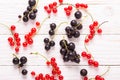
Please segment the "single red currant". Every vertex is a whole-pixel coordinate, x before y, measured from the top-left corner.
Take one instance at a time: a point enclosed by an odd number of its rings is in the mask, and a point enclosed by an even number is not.
[[[36,26],[40,26],[40,22],[37,21],[36,24]]]
[[[97,33],[101,34],[102,33],[102,29],[99,28],[97,31]]]
[[[33,70],[31,73],[32,76],[35,76],[36,74]]]
[[[28,43],[27,42],[23,42],[22,46],[23,44],[23,47],[27,47]]]
[[[99,65],[100,64],[96,61],[94,61],[93,65],[95,66],[93,67],[98,67]]]
[[[17,26],[13,25],[10,27],[11,31],[13,31],[17,28],[15,27]]]
[[[78,2],[77,4],[76,2],[75,7],[78,8],[80,7]]]
[[[87,55],[87,54],[84,50],[81,54],[82,57],[86,57]]]

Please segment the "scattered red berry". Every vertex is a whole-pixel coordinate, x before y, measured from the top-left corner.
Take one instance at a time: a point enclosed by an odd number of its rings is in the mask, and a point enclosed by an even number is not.
[[[99,28],[97,31],[97,33],[101,34],[102,33],[102,29]]]

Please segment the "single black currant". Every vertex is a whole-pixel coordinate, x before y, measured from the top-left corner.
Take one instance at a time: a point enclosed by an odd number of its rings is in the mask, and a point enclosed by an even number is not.
[[[69,33],[70,33],[71,26],[70,28],[68,25],[65,29],[66,32]]]
[[[35,6],[36,2],[36,0],[29,0],[29,2],[28,2],[30,6]]]
[[[39,11],[37,9],[33,9],[33,12],[36,13]]]
[[[55,30],[56,26],[56,24],[55,23],[51,23],[50,26],[51,30]]]
[[[77,26],[77,21],[76,20],[72,20],[70,23],[72,27]]]
[[[50,46],[52,47],[56,44],[55,43],[52,39],[50,42]]]
[[[59,45],[63,48],[67,47],[64,45],[67,45],[67,41],[64,39],[62,39],[59,44],[61,44]]]
[[[27,16],[24,16],[23,19],[24,22],[28,22],[28,20],[29,20]]]
[[[69,60],[69,56],[67,54],[64,56],[63,57],[64,62],[68,62]]]
[[[20,59],[20,61],[23,65],[24,64],[27,62],[27,58],[24,56],[23,55]]]
[[[85,69],[81,69],[80,73],[81,75],[82,76],[86,76],[87,74],[87,70]]]
[[[23,67],[25,65],[21,63],[20,62],[19,67]]]
[[[55,34],[54,30],[49,30],[49,35],[51,35],[51,36]]]
[[[23,75],[27,75],[28,71],[25,69],[23,69],[22,72]]]
[[[28,10],[24,11],[23,14],[24,16],[28,16],[29,12]]]
[[[27,8],[28,11],[31,11],[32,9],[31,5],[30,7],[29,5]]]
[[[60,51],[61,55],[65,56],[67,52],[68,51],[64,48],[61,48]]]
[[[32,13],[29,13],[29,18],[33,20],[36,18],[36,14],[34,12],[30,12]]]
[[[72,34],[67,34],[68,39],[69,38],[72,38],[73,37]]]
[[[74,15],[76,19],[80,19],[82,17],[82,13],[78,10],[79,11],[76,11]]]
[[[68,45],[68,49],[73,51],[75,48],[75,44],[72,42],[71,41]]]
[[[78,38],[80,36],[80,32],[79,31],[75,31],[74,36],[76,38]]]
[[[13,64],[17,65],[18,63],[19,65],[19,59],[17,57],[13,58],[13,62],[12,60]]]
[[[47,43],[49,43],[49,38],[45,38],[44,41],[45,45]]]
[[[50,44],[46,44],[45,46],[45,50],[48,50],[46,51],[50,50]]]
[[[74,61],[76,63],[80,63],[80,59],[79,58],[75,58]]]

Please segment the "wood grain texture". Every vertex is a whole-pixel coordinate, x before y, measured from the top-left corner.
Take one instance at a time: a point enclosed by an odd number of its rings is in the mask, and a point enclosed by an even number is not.
[[[120,15],[120,1],[118,0],[68,0],[64,0],[65,3],[70,3],[74,4],[77,2],[87,3],[89,6],[88,10],[93,16],[93,18],[101,23],[104,21],[108,21],[109,22],[104,24],[100,27],[104,30],[103,31],[102,35],[100,35],[96,34],[93,40],[87,46],[90,51],[94,57],[100,64],[99,68],[97,68],[89,67],[87,63],[86,59],[81,58],[81,60],[80,64],[70,63],[72,62],[64,63],[63,61],[59,51],[60,50],[59,41],[64,38],[63,37],[70,42],[73,41],[76,45],[76,50],[78,54],[82,54],[80,53],[85,50],[83,42],[84,42],[85,35],[89,33],[89,24],[91,24],[91,19],[89,15],[83,11],[81,10],[83,14],[83,29],[79,32],[81,32],[81,34],[80,38],[76,39],[68,39],[65,34],[66,34],[64,30],[66,26],[68,26],[70,22],[74,17],[73,15],[75,11],[75,9],[73,9],[72,17],[68,18],[66,17],[63,10],[64,6],[59,7],[58,12],[56,15],[51,15],[51,18],[46,20],[46,21],[42,26],[39,32],[34,38],[34,43],[33,45],[26,48],[21,47],[20,49],[20,53],[17,57],[24,56],[22,55],[27,56],[28,60],[28,62],[25,67],[29,72],[27,76],[22,76],[20,73],[19,69],[15,66],[14,66],[12,62],[14,50],[9,45],[7,41],[7,38],[12,35],[10,35],[10,31],[5,27],[2,25],[0,25],[0,76],[0,80],[9,80],[7,79],[16,80],[34,80],[30,75],[30,71],[34,70],[38,73],[50,73],[51,69],[46,66],[45,61],[41,56],[32,55],[29,53],[34,52],[38,52],[45,56],[49,59],[54,56],[55,57],[65,79],[63,80],[82,80],[82,78],[79,73],[80,69],[84,68],[88,70],[88,75],[90,78],[95,76],[95,75],[104,73],[107,69],[107,66],[110,66],[110,71],[104,76],[106,80],[119,80],[120,78],[119,73],[120,75],[120,23],[119,19]],[[21,40],[23,43],[24,39],[24,35],[28,32],[29,32],[32,27],[35,26],[35,22],[38,21],[42,22],[47,15],[44,10],[43,7],[51,2],[55,1],[53,0],[40,0],[38,7],[39,13],[38,11],[37,17],[35,21],[30,21],[29,23],[17,22],[18,20],[17,16],[20,14],[23,14],[23,12],[26,8],[28,4],[28,0],[0,0],[0,23],[3,23],[9,25],[7,26],[13,25],[13,24],[17,26],[16,32],[20,33]],[[44,50],[44,46],[43,39],[46,37],[50,38],[49,37],[48,32],[50,28],[49,29],[49,24],[51,23],[54,22],[58,25],[62,22],[68,22],[68,24],[62,24],[60,28],[58,30],[54,39],[54,40],[56,44],[54,48],[47,52]],[[84,16],[88,17],[84,19]]]

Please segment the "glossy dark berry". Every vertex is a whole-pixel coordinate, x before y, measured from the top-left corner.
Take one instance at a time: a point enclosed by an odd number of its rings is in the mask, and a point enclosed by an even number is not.
[[[70,34],[67,34],[68,39],[69,38],[70,38],[74,37]]]
[[[49,30],[49,35],[51,35],[51,36],[55,34],[54,30]]]
[[[32,9],[31,5],[30,7],[29,5],[27,8],[28,11],[31,11]]]
[[[76,38],[78,38],[80,36],[80,32],[79,31],[75,31],[74,36]]]
[[[36,13],[39,11],[37,9],[33,9],[33,12]]]
[[[52,39],[50,42],[50,46],[52,47],[56,44],[55,43]]]
[[[29,14],[29,18],[33,20],[36,18],[36,14],[32,12]]]
[[[27,58],[24,56],[20,58],[20,62],[23,64],[25,64],[27,62]]]
[[[80,11],[76,11],[74,15],[76,19],[80,19],[82,17],[82,13]]]
[[[17,65],[18,63],[19,65],[19,59],[17,57],[13,58],[13,62],[12,60],[13,64]]]
[[[75,58],[74,62],[76,63],[80,63],[80,59],[79,58]]]
[[[45,46],[45,50],[48,50],[46,51],[50,50],[50,44],[46,44]]]
[[[30,6],[35,6],[36,2],[36,0],[29,0],[29,2],[28,2]]]
[[[27,10],[23,12],[23,15],[26,16],[29,14],[29,11]]]
[[[75,44],[72,42],[71,41],[68,45],[68,49],[73,51],[75,48]]]
[[[50,26],[51,30],[55,30],[56,26],[56,24],[55,23],[51,23]]]
[[[22,72],[23,75],[27,75],[28,71],[25,69],[23,69]]]
[[[47,38],[45,38],[44,41],[44,43],[49,43],[49,39]]]
[[[71,24],[72,27],[77,26],[77,21],[76,20],[72,20],[70,24]]]
[[[28,22],[28,20],[29,20],[27,16],[24,16],[23,19],[24,22]]]
[[[20,15],[18,15],[18,18],[22,18],[22,16]]]
[[[68,51],[64,48],[61,48],[60,51],[61,55],[65,56],[67,52]]]
[[[69,61],[69,57],[70,56],[67,55],[63,56],[63,58],[64,62],[68,62]]]
[[[81,76],[86,76],[87,74],[87,70],[86,69],[82,69],[80,72]]]
[[[69,60],[73,61],[75,58],[75,54],[71,51],[68,53],[69,57],[68,55],[69,59]]]
[[[83,28],[82,24],[78,24],[77,29],[80,30]]]
[[[59,42],[61,43],[59,43],[62,48],[63,48],[67,47],[64,45],[67,45],[67,41],[64,39]]]
[[[71,26],[70,28],[68,25],[65,29],[66,32],[69,33],[70,33]]]

